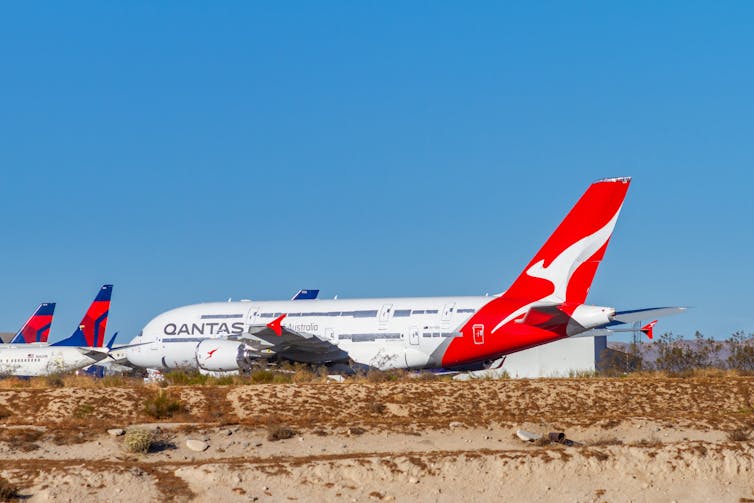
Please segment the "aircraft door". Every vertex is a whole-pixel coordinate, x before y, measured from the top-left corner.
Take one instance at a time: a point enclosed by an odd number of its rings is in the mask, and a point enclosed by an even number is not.
[[[259,324],[261,323],[259,318],[260,308],[259,306],[250,306],[247,313],[247,317],[246,322],[244,328],[244,333],[249,332],[251,325]],[[267,321],[272,321],[271,319]]]
[[[474,344],[479,345],[484,344],[484,328],[485,328],[483,324],[474,324],[472,327],[473,340]]]
[[[378,320],[380,328],[384,328],[389,320],[392,313],[392,304],[384,304],[380,309],[378,315]]]
[[[417,327],[411,327],[409,330],[409,344],[412,345],[418,346],[419,344],[419,331]]]
[[[455,309],[455,302],[450,303],[446,303],[442,311],[441,318],[443,325],[448,325],[452,319]]]
[[[260,310],[259,306],[251,306],[248,311],[247,316],[249,324],[255,323],[254,322],[258,315]]]

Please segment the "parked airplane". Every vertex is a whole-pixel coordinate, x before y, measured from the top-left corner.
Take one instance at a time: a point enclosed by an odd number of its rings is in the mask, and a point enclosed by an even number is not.
[[[104,347],[104,340],[112,290],[112,285],[103,285],[101,289],[73,334],[68,338],[53,344],[13,344],[0,347],[0,376],[37,376],[73,370],[93,364],[107,357],[112,340]],[[50,321],[53,313],[50,309]],[[50,330],[48,325],[43,329]],[[43,336],[46,342],[46,332]]]
[[[9,344],[42,343],[46,343],[49,333],[55,307],[55,303],[41,303],[32,315],[23,326],[11,340]]]
[[[350,361],[376,368],[449,368],[492,361],[504,355],[568,337],[589,335],[593,329],[608,334],[615,326],[680,312],[683,308],[655,308],[617,312],[614,308],[584,304],[591,284],[605,252],[630,183],[630,178],[612,178],[598,181],[591,185],[507,291],[495,297],[398,298],[207,303],[173,309],[154,318],[132,342],[135,346],[125,352],[132,365],[156,369],[191,367],[207,371],[228,371],[245,369],[258,359],[280,359],[317,364],[329,364]]]

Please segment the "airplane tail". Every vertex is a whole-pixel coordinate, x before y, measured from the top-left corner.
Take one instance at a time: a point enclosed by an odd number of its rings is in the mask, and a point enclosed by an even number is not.
[[[113,285],[103,285],[81,321],[78,327],[71,336],[54,344],[56,346],[103,347]]]
[[[606,250],[630,183],[630,178],[615,178],[597,181],[591,185],[504,295],[508,298],[532,300],[550,299],[557,302],[573,304],[580,304],[585,301],[595,274]]]
[[[460,330],[465,336],[453,339],[443,357],[443,364],[451,364],[455,361],[472,359],[478,354],[480,358],[499,353],[503,345],[499,337],[489,337],[505,326],[507,340],[503,346],[524,349],[567,335],[566,324],[570,317],[585,301],[597,269],[604,255],[618,217],[630,183],[630,178],[611,178],[597,181],[590,186],[541,248],[530,261],[508,290],[485,305],[466,322]],[[558,306],[557,312],[540,312],[548,309],[531,309],[533,306]],[[610,312],[598,307],[596,316],[604,317]]]
[[[55,307],[55,303],[42,303],[36,310],[10,342],[13,344],[19,344],[39,342],[47,342]]]

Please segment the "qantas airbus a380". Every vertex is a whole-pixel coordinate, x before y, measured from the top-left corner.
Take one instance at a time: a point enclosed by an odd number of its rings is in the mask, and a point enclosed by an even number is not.
[[[329,364],[349,361],[379,369],[402,368],[451,368],[495,360],[505,355],[568,337],[593,335],[632,330],[619,326],[679,312],[684,308],[652,308],[618,312],[613,308],[586,304],[587,294],[600,262],[604,255],[630,183],[630,178],[611,178],[593,183],[510,287],[499,296],[402,298],[225,302],[198,304],[169,310],[150,321],[125,353],[130,363],[140,367],[163,369],[192,367],[207,371],[234,371],[249,368],[256,360],[279,359],[316,364]],[[651,337],[652,323],[642,330]]]

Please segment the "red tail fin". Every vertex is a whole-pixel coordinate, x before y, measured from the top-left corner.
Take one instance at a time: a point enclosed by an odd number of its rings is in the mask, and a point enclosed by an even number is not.
[[[598,266],[603,257],[616,222],[630,183],[630,178],[617,178],[595,182],[588,189],[505,294],[505,297],[532,300],[540,299],[552,296],[556,301],[579,304],[585,301]]]
[[[16,335],[11,341],[12,344],[16,344],[40,342],[47,342],[55,307],[55,303],[43,303],[37,309]]]
[[[443,365],[452,365],[467,361],[481,360],[534,346],[565,335],[512,322],[524,316],[532,305],[559,305],[566,304],[574,306],[584,303],[596,271],[607,247],[630,183],[630,177],[601,180],[592,184],[506,292],[481,308],[461,329],[463,336],[452,339],[443,357]],[[497,332],[506,326],[505,334]]]
[[[71,336],[53,345],[66,346],[101,347],[104,345],[104,339],[109,312],[110,303],[113,285],[103,285],[81,321],[79,325]]]
[[[653,329],[656,324],[657,324],[658,320],[654,320],[641,328],[640,331],[646,335],[649,339],[653,339]]]

